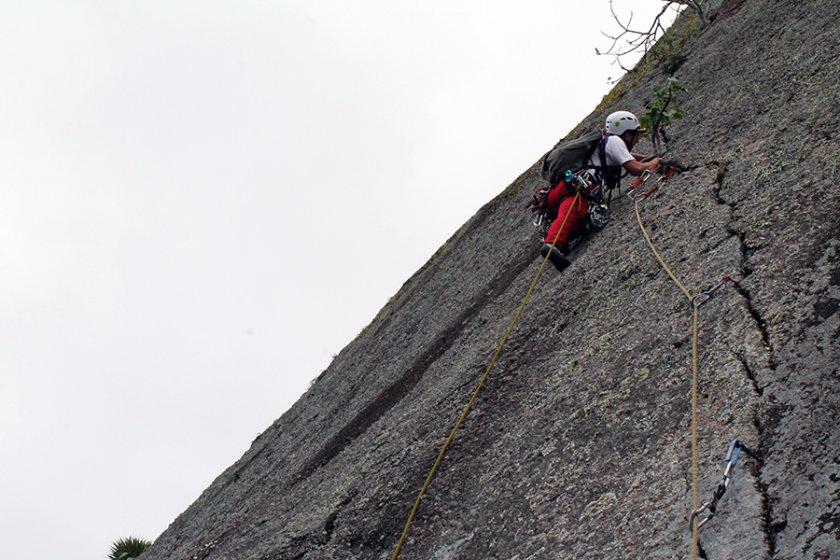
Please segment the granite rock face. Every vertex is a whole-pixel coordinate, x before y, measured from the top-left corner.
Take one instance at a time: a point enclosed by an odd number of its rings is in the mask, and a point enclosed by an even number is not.
[[[700,532],[700,556],[711,559],[840,559],[840,191],[840,4],[835,0],[727,0],[705,30],[685,16],[673,28],[682,40],[627,75],[572,135],[620,108],[642,113],[654,86],[673,74],[689,91],[679,99],[687,115],[668,130],[668,158],[681,171],[639,205],[639,215],[660,255],[693,295],[712,287],[727,274],[735,278],[699,309],[699,494],[707,501],[722,480],[726,448],[735,437],[762,455],[757,463],[742,455],[715,516]],[[686,558],[690,547],[692,305],[662,268],[641,233],[632,199],[623,195],[612,203],[610,225],[580,241],[570,255],[574,265],[561,274],[546,267],[469,415],[456,436],[424,498],[399,557],[405,559],[486,560]],[[540,268],[539,233],[523,208],[541,182],[538,162],[469,220],[401,289],[361,335],[348,345],[298,402],[260,436],[141,557],[145,560],[202,559],[271,560],[369,559],[390,558],[418,492],[439,451],[480,380]]]

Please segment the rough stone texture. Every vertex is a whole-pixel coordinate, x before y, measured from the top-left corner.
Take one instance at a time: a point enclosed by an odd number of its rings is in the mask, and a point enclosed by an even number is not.
[[[840,242],[838,238],[840,141],[840,4],[835,0],[727,0],[710,26],[692,37],[690,18],[682,18],[674,28],[687,39],[681,51],[667,51],[627,76],[581,126],[596,124],[617,107],[642,113],[654,87],[672,72],[690,92],[680,100],[687,116],[670,129],[669,157],[683,170],[640,206],[641,216],[660,254],[692,294],[710,288],[727,273],[740,280],[700,309],[699,471],[701,500],[708,500],[722,477],[726,447],[736,437],[763,455],[759,465],[742,457],[716,515],[700,533],[701,556],[711,559],[840,559],[840,351]],[[639,229],[632,201],[625,196],[613,202],[610,226],[580,242],[572,253],[573,265],[562,274],[547,268],[422,502],[400,559],[540,559],[685,558],[691,541],[686,518],[692,504],[690,431],[691,305],[654,258]],[[143,555],[142,559],[389,559],[429,468],[484,372],[540,266],[538,235],[523,207],[540,183],[537,163],[470,219],[402,288],[361,335],[348,345],[299,401],[256,440]]]

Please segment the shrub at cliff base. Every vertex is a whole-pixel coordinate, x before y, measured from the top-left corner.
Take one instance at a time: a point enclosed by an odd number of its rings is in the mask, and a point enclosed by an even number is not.
[[[149,547],[151,546],[152,542],[132,537],[128,537],[116,541],[112,546],[108,558],[111,560],[132,560],[137,557]]]

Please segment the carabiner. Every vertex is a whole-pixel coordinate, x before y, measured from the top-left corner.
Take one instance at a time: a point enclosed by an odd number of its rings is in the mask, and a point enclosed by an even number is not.
[[[692,511],[689,515],[689,527],[693,532],[693,527],[694,519],[700,515],[703,511],[709,511],[709,515],[698,523],[698,530],[715,516],[717,506],[728,488],[731,481],[731,473],[733,468],[737,465],[741,449],[758,463],[758,455],[738,440],[736,439],[730,443],[725,457],[726,465],[724,472],[723,479],[714,494],[711,502],[705,502],[698,508]]]
[[[728,274],[723,277],[724,278],[712,288],[710,290],[704,291],[692,298],[695,307],[699,307],[714,297],[719,289],[729,282],[736,284],[740,282],[733,279]]]
[[[635,181],[631,187],[631,191],[637,187],[647,181],[647,180],[651,175],[652,174],[650,170],[644,170],[640,177]]]

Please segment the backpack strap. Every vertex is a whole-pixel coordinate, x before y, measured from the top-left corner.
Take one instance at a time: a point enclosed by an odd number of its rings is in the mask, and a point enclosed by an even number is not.
[[[606,132],[602,140],[599,144],[599,155],[601,166],[597,168],[598,180],[603,185],[607,177],[608,169],[606,163],[607,163],[606,154],[606,145],[608,140],[611,134]]]
[[[595,167],[599,180],[603,186],[608,195],[609,200],[612,190],[618,187],[620,192],[621,166],[607,166],[606,145],[609,138],[612,134],[607,133],[599,144],[599,156],[602,165]]]

